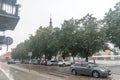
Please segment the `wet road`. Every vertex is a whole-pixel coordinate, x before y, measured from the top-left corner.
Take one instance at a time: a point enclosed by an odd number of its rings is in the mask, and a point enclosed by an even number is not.
[[[29,73],[29,70],[24,68],[17,67],[16,65],[8,65],[4,63],[0,63],[0,80],[120,80],[120,79],[119,75],[112,75],[108,78],[92,78],[94,77],[80,75],[76,76],[72,75],[68,72],[63,71],[61,72],[56,71],[54,72],[48,72],[44,73],[42,72],[38,72],[31,70]]]
[[[120,65],[115,65],[113,66],[109,66],[109,67],[114,74],[116,74],[120,75]]]
[[[13,75],[13,80],[48,80],[49,78],[44,77],[38,74],[34,74],[29,72],[23,71],[17,69],[11,68],[10,72],[11,70],[11,73],[9,74]]]
[[[59,80],[63,80],[63,79],[55,77],[53,79],[53,76],[50,76],[46,74],[42,74],[32,71],[32,69],[29,73],[29,70],[16,67],[13,65],[9,65],[2,63],[0,63],[0,74],[3,74],[0,76],[0,80],[57,80],[55,79]],[[3,75],[5,76],[2,76]]]
[[[4,73],[0,70],[0,80],[9,80]]]

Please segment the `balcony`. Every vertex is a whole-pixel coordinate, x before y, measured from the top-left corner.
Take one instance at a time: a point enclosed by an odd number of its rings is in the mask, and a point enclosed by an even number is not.
[[[14,30],[19,20],[20,19],[18,15],[18,10],[19,6],[20,5],[16,4],[16,0],[0,0],[0,31],[13,30]]]

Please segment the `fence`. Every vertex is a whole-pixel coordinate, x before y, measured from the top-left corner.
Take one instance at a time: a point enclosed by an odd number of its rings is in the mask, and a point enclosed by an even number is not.
[[[120,55],[101,55],[99,56],[94,56],[90,57],[93,59],[100,60],[120,60]]]

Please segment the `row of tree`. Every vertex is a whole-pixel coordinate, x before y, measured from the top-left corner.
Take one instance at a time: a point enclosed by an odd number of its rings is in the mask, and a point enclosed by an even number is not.
[[[98,20],[90,14],[88,14],[82,18],[80,19],[75,19],[65,20],[61,26],[61,27],[62,28],[58,27],[53,28],[52,26],[44,27],[40,26],[35,35],[31,35],[28,40],[26,40],[23,42],[19,44],[18,44],[16,48],[12,50],[12,57],[15,59],[24,59],[28,58],[28,52],[32,52],[33,54],[32,58],[37,57],[41,58],[44,54],[45,56],[45,58],[50,60],[53,57],[51,56],[56,56],[59,54],[61,54],[64,59],[67,55],[68,57],[71,52],[73,57],[74,56],[78,55],[83,58],[86,58],[86,61],[88,61],[88,57],[92,56],[94,54],[100,50],[104,48],[105,43],[110,42],[115,44],[120,47],[120,2],[119,2],[115,5],[114,10],[110,9],[105,15],[105,16],[103,20]]]

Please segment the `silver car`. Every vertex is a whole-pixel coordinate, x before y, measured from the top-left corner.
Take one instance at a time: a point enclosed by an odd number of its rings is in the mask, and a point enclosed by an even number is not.
[[[91,62],[81,62],[79,63],[78,63],[71,65],[70,70],[71,68],[71,73],[75,75],[80,74],[89,75],[97,78],[100,77],[109,77],[107,76],[111,75],[111,70],[110,70],[106,67],[100,66],[97,64],[95,64]]]

